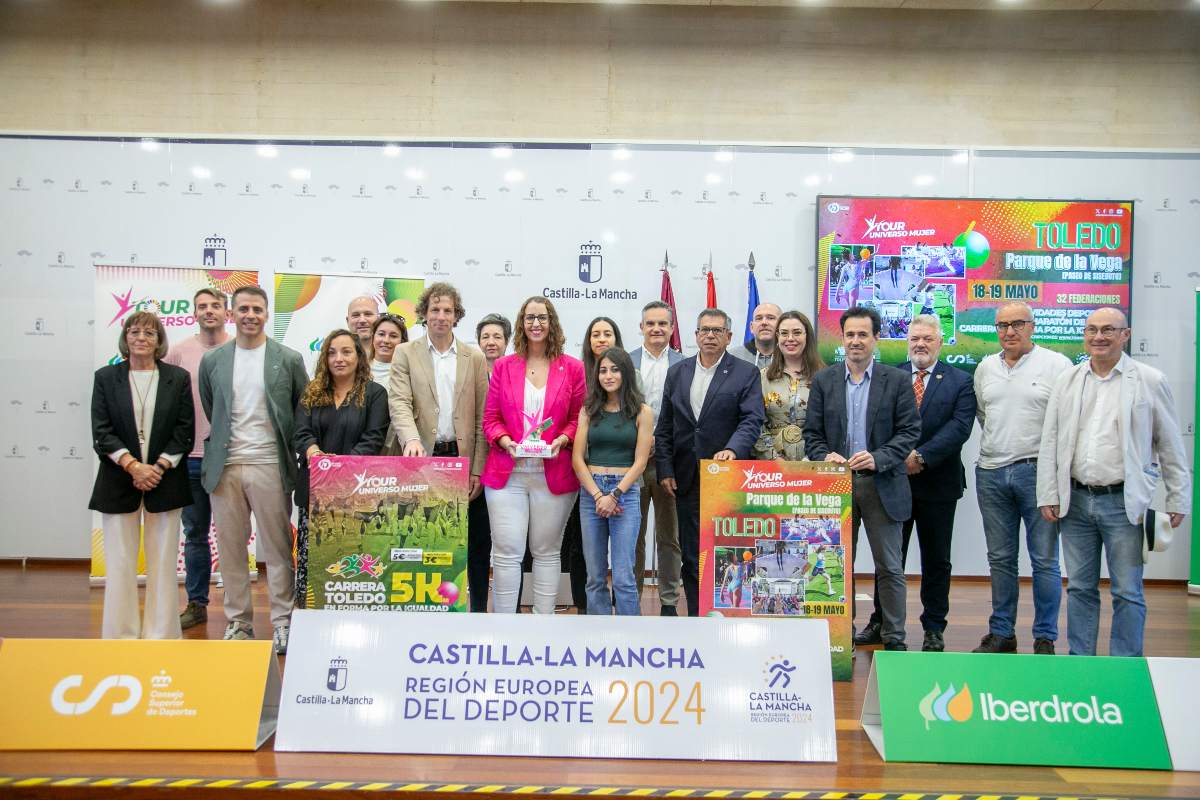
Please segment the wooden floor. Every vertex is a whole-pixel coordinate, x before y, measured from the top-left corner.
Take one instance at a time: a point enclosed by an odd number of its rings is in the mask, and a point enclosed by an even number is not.
[[[687,788],[706,789],[983,794],[1038,796],[1149,796],[1200,797],[1200,773],[883,763],[858,724],[871,654],[860,650],[852,683],[835,684],[839,762],[833,765],[590,759],[304,754],[273,752],[271,740],[256,753],[94,752],[0,753],[0,776],[97,776],[196,778],[273,778],[443,784],[476,784]],[[0,636],[70,638],[99,636],[103,590],[89,589],[86,565],[35,565],[23,570],[18,563],[0,564]],[[1189,598],[1183,585],[1148,586],[1147,655],[1200,657],[1200,598]],[[990,597],[987,581],[963,580],[954,584],[947,647],[956,651],[970,650],[985,631]],[[220,605],[222,590],[213,588],[208,626],[184,632],[188,638],[220,638],[225,622]],[[1033,644],[1028,633],[1032,611],[1029,585],[1023,585],[1018,627],[1021,650],[1027,653]],[[254,587],[259,638],[270,638],[263,580]],[[916,581],[910,582],[909,639],[920,646]],[[644,613],[658,613],[657,595],[648,587],[642,604]],[[36,789],[20,790],[0,785],[0,795],[37,796]],[[93,789],[79,789],[70,797],[97,796]],[[870,580],[859,582],[859,594],[871,592]],[[1107,642],[1107,623],[1101,629],[1101,642]],[[1065,630],[1065,598],[1060,628]],[[121,796],[137,794],[126,788]]]

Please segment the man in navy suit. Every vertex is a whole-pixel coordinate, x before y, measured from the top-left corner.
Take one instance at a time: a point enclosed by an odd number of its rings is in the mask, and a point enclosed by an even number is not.
[[[878,575],[875,590],[880,599],[882,614],[881,637],[887,650],[905,650],[905,618],[906,586],[901,553],[901,524],[911,516],[912,502],[905,462],[919,439],[921,426],[908,373],[873,361],[881,329],[881,319],[875,309],[856,305],[843,313],[840,320],[846,362],[819,371],[812,380],[804,432],[806,456],[811,460],[842,463],[852,471],[853,513],[853,551],[856,555],[859,525],[864,523]]]
[[[909,361],[898,368],[909,372],[921,420],[921,436],[905,461],[913,502],[912,515],[903,523],[902,560],[906,560],[911,534],[915,523],[921,552],[921,619],[924,635],[922,651],[943,652],[951,574],[951,541],[956,507],[965,490],[965,472],[961,459],[961,449],[970,435],[976,411],[976,399],[971,377],[937,359],[944,341],[939,318],[933,315],[921,315],[913,318],[909,328],[908,345]],[[874,612],[868,625],[855,638],[855,644],[879,644],[882,618],[877,591]]]
[[[699,461],[703,459],[725,460],[746,459],[760,434],[765,417],[759,370],[726,352],[731,336],[731,318],[721,309],[709,308],[700,313],[695,334],[699,353],[669,368],[663,392],[662,403],[655,431],[655,457],[658,479],[664,490],[676,499],[682,567],[682,580],[689,616],[697,616],[699,607],[698,563],[699,557]]]

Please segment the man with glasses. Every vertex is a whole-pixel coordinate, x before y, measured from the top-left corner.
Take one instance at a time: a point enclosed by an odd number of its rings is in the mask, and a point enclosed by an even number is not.
[[[1046,522],[1059,525],[1068,577],[1068,643],[1072,655],[1096,655],[1100,610],[1100,553],[1105,550],[1111,585],[1113,613],[1109,652],[1113,656],[1142,657],[1146,610],[1142,584],[1143,560],[1143,525],[1160,477],[1166,489],[1166,506],[1172,528],[1180,526],[1191,498],[1191,481],[1172,394],[1163,373],[1135,361],[1123,351],[1131,335],[1124,313],[1114,308],[1100,308],[1087,318],[1083,343],[1089,359],[1059,376],[1049,401],[1041,443],[1037,475],[1037,501]]]
[[[699,314],[695,335],[699,353],[668,368],[655,433],[655,457],[658,479],[665,492],[675,498],[682,566],[681,575],[689,616],[699,615],[699,461],[703,459],[726,460],[747,459],[759,436],[765,417],[759,371],[751,364],[733,357],[726,349],[731,339],[731,318],[721,309],[707,308]]]
[[[1064,355],[1033,344],[1035,324],[1031,307],[1024,302],[1010,302],[998,307],[994,324],[1002,351],[984,358],[976,369],[974,380],[978,417],[982,430],[979,459],[976,469],[976,490],[983,521],[991,578],[992,602],[989,631],[974,652],[994,653],[1018,651],[1015,630],[1019,586],[1018,565],[1020,522],[1024,520],[1027,546],[1033,572],[1034,620],[1032,630],[1035,654],[1054,654],[1062,590],[1056,525],[1042,517],[1037,507],[1036,489],[1038,452],[1047,405],[1055,379],[1072,366]]]
[[[905,651],[906,584],[902,556],[902,523],[912,515],[912,499],[905,463],[918,441],[922,428],[909,373],[873,361],[883,323],[873,307],[854,306],[844,312],[840,320],[846,362],[821,369],[812,380],[804,432],[806,456],[811,460],[843,464],[852,472],[852,509],[853,551],[856,555],[860,523],[865,528],[876,568],[876,588],[882,618],[880,635],[886,651]]]

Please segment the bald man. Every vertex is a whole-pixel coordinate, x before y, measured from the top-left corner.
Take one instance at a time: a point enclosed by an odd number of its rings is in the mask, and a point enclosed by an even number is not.
[[[754,338],[748,343],[733,345],[728,348],[728,352],[735,357],[752,364],[757,368],[763,368],[769,363],[774,352],[776,340],[776,330],[779,318],[782,312],[778,305],[771,303],[761,303],[753,311],[750,323],[751,332]]]
[[[353,298],[348,305],[346,321],[348,330],[356,334],[363,346],[366,353],[371,354],[372,328],[379,315],[378,303],[375,297],[365,295]]]
[[[1166,490],[1165,506],[1173,528],[1181,525],[1191,498],[1191,478],[1172,393],[1162,372],[1133,360],[1124,350],[1131,336],[1125,315],[1116,308],[1100,308],[1091,314],[1084,325],[1084,347],[1090,359],[1062,373],[1054,384],[1045,419],[1038,462],[1037,493],[1041,514],[1048,523],[1058,523],[1068,578],[1068,643],[1072,655],[1096,655],[1100,610],[1099,584],[1101,549],[1105,551],[1110,578],[1113,611],[1109,655],[1142,657],[1146,609],[1143,593],[1143,524],[1160,478]]]

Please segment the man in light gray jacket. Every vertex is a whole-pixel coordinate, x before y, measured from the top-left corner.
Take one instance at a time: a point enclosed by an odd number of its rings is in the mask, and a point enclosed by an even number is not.
[[[1146,608],[1143,593],[1143,522],[1160,478],[1166,488],[1166,509],[1173,527],[1180,526],[1191,498],[1191,481],[1173,398],[1163,373],[1133,360],[1123,351],[1131,333],[1124,313],[1114,308],[1100,308],[1087,318],[1083,343],[1090,358],[1059,376],[1049,399],[1038,460],[1037,501],[1044,519],[1058,523],[1068,577],[1068,638],[1071,654],[1095,655],[1100,611],[1099,585],[1101,548],[1105,551],[1111,580],[1113,615],[1109,655],[1142,657]]]
[[[236,339],[204,354],[199,367],[200,401],[212,425],[202,467],[202,485],[211,496],[217,531],[227,624],[224,639],[253,639],[253,609],[248,572],[248,541],[251,513],[265,552],[275,651],[286,654],[294,596],[293,540],[290,519],[297,464],[293,449],[295,409],[308,381],[301,355],[266,336],[267,296],[257,285],[241,287],[232,296],[232,311],[236,329]]]

